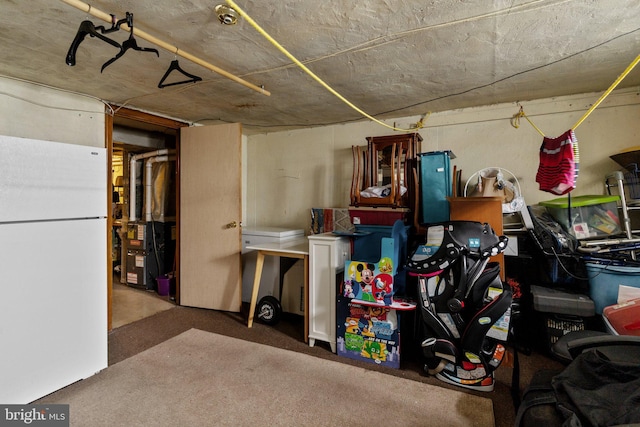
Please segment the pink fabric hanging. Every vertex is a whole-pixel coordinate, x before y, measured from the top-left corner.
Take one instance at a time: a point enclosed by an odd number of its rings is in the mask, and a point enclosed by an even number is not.
[[[562,195],[571,191],[575,188],[579,170],[579,161],[577,140],[573,130],[569,130],[557,138],[550,138],[544,137],[540,150],[540,162],[536,178],[540,190],[552,193],[558,195]]]

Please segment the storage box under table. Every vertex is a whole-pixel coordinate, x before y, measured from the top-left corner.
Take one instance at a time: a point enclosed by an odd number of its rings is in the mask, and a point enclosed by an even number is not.
[[[569,233],[578,239],[604,238],[614,234],[621,233],[620,223],[617,206],[619,196],[596,196],[586,195],[586,196],[566,197],[540,202],[540,205],[546,207],[550,215]]]

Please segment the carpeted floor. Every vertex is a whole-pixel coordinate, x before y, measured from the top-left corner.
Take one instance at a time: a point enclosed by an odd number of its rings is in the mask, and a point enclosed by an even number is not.
[[[195,425],[240,426],[268,425],[281,426],[368,426],[384,419],[384,426],[426,426],[492,427],[495,423],[491,399],[402,378],[351,365],[196,329],[191,329],[118,363],[90,378],[72,385],[46,398],[43,403],[65,403],[70,405],[71,426],[112,426],[116,425],[159,426]]]
[[[322,358],[386,373],[398,377],[485,397],[492,400],[496,427],[514,426],[515,412],[511,395],[511,382],[513,369],[505,363],[496,371],[496,383],[494,391],[487,393],[470,391],[446,384],[434,378],[425,376],[418,359],[411,351],[412,346],[409,339],[403,339],[402,360],[401,369],[393,369],[348,359],[331,353],[328,343],[319,342],[312,348],[303,342],[302,318],[294,315],[285,315],[282,321],[273,327],[257,323],[250,329],[246,327],[246,313],[231,313],[177,306],[176,307],[113,330],[109,335],[109,366],[119,362],[193,328],[311,355]],[[519,354],[520,366],[520,385],[522,389],[528,384],[534,372],[544,368],[562,368],[561,364],[535,351],[527,355]]]

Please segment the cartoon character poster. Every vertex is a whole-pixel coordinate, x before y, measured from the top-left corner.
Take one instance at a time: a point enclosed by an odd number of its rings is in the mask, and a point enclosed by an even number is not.
[[[390,258],[384,257],[376,264],[356,261],[347,261],[345,267],[346,276],[343,285],[342,296],[348,298],[385,305],[391,305],[393,293],[393,263]]]
[[[399,368],[400,349],[399,344],[400,336],[398,326],[398,315],[396,310],[381,306],[371,306],[357,303],[345,298],[340,298],[338,305],[338,323],[337,328],[338,354],[347,357],[358,360],[362,360],[390,367]]]

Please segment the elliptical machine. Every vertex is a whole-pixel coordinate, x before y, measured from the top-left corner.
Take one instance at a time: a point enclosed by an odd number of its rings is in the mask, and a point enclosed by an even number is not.
[[[502,362],[509,331],[510,313],[512,294],[510,287],[499,278],[500,268],[498,262],[489,262],[489,258],[503,252],[506,248],[508,240],[506,236],[497,236],[489,225],[471,221],[449,221],[431,225],[427,229],[425,243],[419,245],[409,258],[405,267],[409,274],[417,277],[419,315],[417,319],[426,372],[447,383],[480,391],[492,391],[494,387],[493,373]]]

